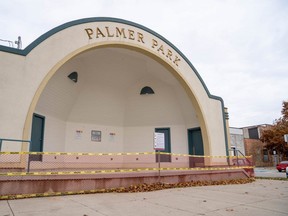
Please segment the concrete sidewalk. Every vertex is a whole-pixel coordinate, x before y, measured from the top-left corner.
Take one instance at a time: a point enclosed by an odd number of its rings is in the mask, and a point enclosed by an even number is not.
[[[215,216],[242,215],[281,216],[288,215],[288,181],[266,180],[256,180],[256,182],[247,184],[237,185],[209,186],[185,188],[178,188],[159,191],[140,193],[116,193],[76,195],[57,197],[35,198],[18,200],[0,201],[0,216],[45,216],[49,215],[74,216],[130,216],[142,216],[146,215],[153,216],[157,215],[190,216],[196,215]]]

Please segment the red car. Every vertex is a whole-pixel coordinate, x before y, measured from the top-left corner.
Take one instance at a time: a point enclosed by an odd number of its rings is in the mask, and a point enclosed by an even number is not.
[[[287,166],[288,168],[288,161],[284,161],[280,162],[280,163],[276,165],[276,169],[280,172],[282,172],[282,170],[285,171],[286,169]]]

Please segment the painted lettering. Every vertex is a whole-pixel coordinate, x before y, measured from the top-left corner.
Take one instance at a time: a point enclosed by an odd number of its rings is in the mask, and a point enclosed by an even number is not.
[[[116,28],[116,37],[119,37],[123,35],[123,38],[127,38],[126,37],[125,33],[124,28],[121,28],[121,31],[117,26]]]
[[[178,65],[178,61],[179,63],[181,59],[177,57],[179,56],[175,55],[175,58],[173,62],[177,67]]]
[[[84,29],[87,35],[89,40],[93,39],[94,38],[112,38],[117,39],[115,38],[120,38],[128,40],[132,40],[141,44],[145,44],[145,38],[143,33],[130,29],[121,28],[116,26],[117,27],[112,27],[106,26],[104,27],[97,27],[94,29],[90,28],[86,28]],[[181,60],[174,52],[172,48],[171,50],[168,45],[167,48],[165,43],[161,44],[161,39],[158,43],[158,40],[152,38],[150,49],[154,49],[156,53],[160,56],[173,64],[178,67]]]
[[[92,39],[93,31],[91,28],[86,28],[85,30],[87,34],[89,39]]]
[[[170,59],[171,61],[172,59],[172,51],[168,49],[166,57]]]
[[[140,42],[144,43],[143,37],[144,38],[142,33],[138,32],[137,31],[138,38],[138,42]]]
[[[129,37],[129,39],[134,40],[135,39],[134,34],[135,32],[132,30],[128,29]]]
[[[154,48],[158,46],[158,42],[154,39],[152,39],[152,48]]]
[[[105,36],[99,28],[97,26],[96,31],[96,38],[99,38],[99,35],[103,36],[101,37],[105,37]]]
[[[158,52],[161,51],[163,55],[165,55],[164,50],[164,48],[162,44],[157,50]]]
[[[152,43],[151,46],[154,50],[155,48],[159,54],[161,54],[177,66],[179,66],[178,63],[180,62],[180,58],[178,56],[174,55],[173,51],[166,47],[162,44],[158,44],[158,41],[154,39],[152,39]]]
[[[110,37],[114,37],[114,34],[110,34],[109,29],[110,28],[106,26],[105,29],[106,27],[107,36]]]

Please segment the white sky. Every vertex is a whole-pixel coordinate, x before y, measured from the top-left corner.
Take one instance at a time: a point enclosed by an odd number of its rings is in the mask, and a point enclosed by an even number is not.
[[[22,0],[0,0],[0,39],[15,41],[20,34],[22,38],[24,48],[40,36],[53,28],[70,21],[91,17],[115,17],[135,22],[153,30],[161,35],[171,42],[190,60],[205,82],[211,94],[222,97],[229,110],[230,120],[230,126],[241,127],[259,124],[272,124],[273,120],[281,116],[281,106],[283,100],[288,100],[288,0],[141,0]],[[1,42],[1,46],[9,44]]]

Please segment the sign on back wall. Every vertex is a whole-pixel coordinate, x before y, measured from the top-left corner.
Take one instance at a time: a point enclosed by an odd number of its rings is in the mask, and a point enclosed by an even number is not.
[[[165,150],[165,138],[164,133],[159,133],[155,132],[154,135],[154,150]]]

